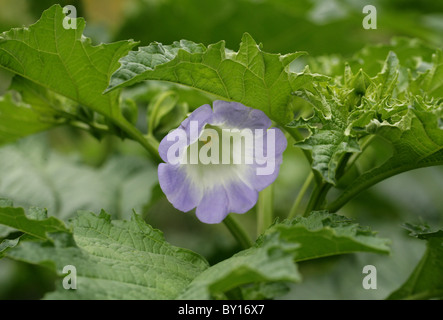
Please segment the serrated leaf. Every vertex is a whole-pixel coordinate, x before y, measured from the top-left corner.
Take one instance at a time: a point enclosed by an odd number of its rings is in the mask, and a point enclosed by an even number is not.
[[[64,266],[69,265],[75,266],[77,271],[77,290],[66,290],[58,283],[56,291],[47,295],[48,299],[198,299],[221,298],[233,291],[238,289],[249,297],[274,297],[285,292],[285,282],[299,282],[300,277],[294,261],[313,259],[326,256],[360,251],[382,253],[387,253],[386,240],[375,238],[373,233],[351,222],[346,218],[324,212],[313,213],[309,218],[300,218],[274,225],[251,247],[209,268],[205,259],[190,251],[172,246],[165,241],[161,232],[150,227],[138,215],[133,214],[131,221],[113,220],[104,211],[98,216],[92,213],[80,212],[73,222],[72,231],[55,228],[44,219],[41,209],[32,214],[41,220],[25,220],[25,227],[20,227],[27,235],[33,236],[17,243],[10,242],[2,243],[3,254],[10,258],[49,267],[61,274]],[[21,211],[8,212],[8,217],[14,216],[23,219]],[[48,228],[44,231],[39,230],[45,223]],[[14,223],[14,228],[21,224]],[[35,241],[37,235],[41,240]],[[51,221],[59,221],[53,217]]]
[[[238,52],[233,52],[225,48],[224,40],[206,47],[201,44],[197,44],[190,41],[182,40],[171,45],[163,45],[159,43],[153,43],[146,47],[142,47],[137,51],[130,52],[128,56],[120,60],[122,66],[113,74],[108,91],[145,80],[161,80],[184,85],[213,94],[225,100],[237,101],[247,106],[262,110],[275,121],[285,124],[291,120],[292,112],[289,105],[291,98],[290,92],[297,90],[314,79],[325,80],[325,77],[308,73],[297,74],[289,71],[288,64],[304,53],[299,52],[286,55],[272,54],[262,51],[250,35],[245,33]]]
[[[175,247],[165,242],[162,233],[146,224],[138,215],[134,214],[131,221],[111,221],[110,216],[103,212],[98,216],[92,213],[82,212],[73,221],[73,236],[68,233],[52,236],[53,244],[32,242],[23,242],[17,247],[7,253],[8,257],[36,264],[43,264],[54,267],[58,274],[62,274],[63,267],[67,265],[75,265],[77,272],[77,290],[66,290],[59,286],[57,291],[47,295],[46,299],[173,299],[188,285],[193,278],[207,268],[207,262],[200,256],[188,250]]]
[[[334,211],[341,207],[345,201],[367,188],[382,180],[400,173],[418,168],[443,164],[443,131],[440,125],[440,118],[439,113],[443,108],[443,104],[430,103],[425,101],[420,97],[415,97],[402,119],[394,125],[387,123],[384,125],[377,124],[374,132],[377,136],[381,137],[391,145],[393,152],[392,156],[380,166],[366,172],[361,173],[349,184],[344,189],[340,195],[328,208]]]
[[[278,281],[295,282],[300,281],[301,278],[293,261],[294,255],[298,247],[298,244],[281,241],[275,235],[271,235],[259,244],[249,249],[243,251],[209,268],[194,279],[184,292],[179,295],[178,299],[207,299],[219,296],[230,290],[249,283],[265,283]]]
[[[36,209],[36,212],[31,210],[30,216],[27,216],[22,208],[4,207],[0,207],[0,224],[7,226],[30,235],[39,239],[48,240],[48,233],[63,232],[67,232],[68,230],[63,222],[53,217],[47,217],[46,212]]]
[[[388,299],[394,300],[403,299],[443,299],[443,293],[443,230],[433,231],[429,229],[429,227],[410,225],[405,226],[411,231],[411,235],[427,241],[427,248],[424,255],[406,282],[398,289],[389,295]]]
[[[390,52],[380,73],[372,79],[361,70],[354,76],[350,68],[346,65],[343,82],[329,83],[325,85],[313,83],[311,87],[292,93],[312,104],[314,114],[308,119],[296,119],[287,126],[297,128],[307,128],[311,134],[303,141],[297,142],[296,146],[311,151],[313,160],[311,165],[314,170],[318,171],[327,183],[335,185],[337,181],[337,171],[343,157],[347,154],[360,153],[359,139],[369,134],[368,130],[356,132],[355,127],[365,124],[377,116],[381,102],[391,98],[397,85],[398,71],[398,59],[394,53]]]
[[[411,90],[415,90],[416,93],[425,93],[432,97],[439,98],[443,97],[443,54],[441,50],[440,50],[433,54],[432,61],[432,68],[429,69],[422,73],[415,79],[411,80]]]
[[[399,72],[398,70],[399,66],[399,60],[394,52],[390,51],[387,57],[382,70],[375,78],[374,81],[380,84],[378,91],[379,99],[381,99],[387,96],[392,94],[397,85],[398,78]]]
[[[306,90],[295,92],[296,95],[304,99],[313,105],[315,116],[306,120],[295,120],[287,126],[298,128],[305,127],[310,131],[310,136],[303,141],[297,142],[295,145],[303,149],[311,151],[313,160],[311,165],[313,169],[319,172],[325,181],[332,184],[336,184],[336,174],[340,159],[347,153],[356,153],[361,151],[356,137],[351,135],[346,131],[351,117],[347,106],[335,97],[321,91],[326,89],[320,88],[314,84],[314,93]]]
[[[355,54],[353,58],[349,62],[352,68],[361,68],[369,75],[374,76],[378,73],[386,58],[390,51],[394,52],[399,59],[401,72],[406,72],[408,68],[413,74],[414,78],[419,73],[424,71],[429,68],[429,63],[431,62],[431,58],[436,49],[431,47],[423,41],[419,39],[400,37],[395,37],[387,44],[370,44]]]
[[[312,104],[315,115],[308,119],[299,119],[292,122],[290,126],[307,128],[312,133],[309,137],[296,145],[304,149],[312,150],[313,159],[312,167],[320,173],[326,182],[336,185],[341,176],[337,176],[337,170],[345,154],[359,153],[362,139],[374,134],[391,144],[394,150],[393,156],[381,166],[367,172],[359,172],[358,176],[347,180],[352,181],[334,205],[327,207],[334,212],[349,198],[349,193],[356,193],[379,181],[398,173],[426,166],[442,164],[441,154],[441,122],[443,106],[441,100],[429,97],[424,86],[421,95],[415,95],[416,89],[412,88],[399,70],[404,70],[395,53],[390,51],[381,70],[376,76],[371,78],[361,69],[355,76],[349,67],[345,67],[345,75],[343,79],[337,78],[334,82],[326,85],[314,84],[310,87],[295,93]],[[427,72],[429,78],[432,72]],[[339,183],[340,189],[344,186]]]
[[[90,40],[82,35],[85,25],[83,18],[76,18],[77,29],[64,29],[63,24],[65,16],[60,5],[54,5],[43,13],[41,19],[29,28],[13,29],[0,35],[0,66],[41,86],[90,108],[95,111],[118,120],[121,117],[118,104],[118,93],[115,92],[107,95],[101,95],[108,85],[111,74],[118,68],[118,59],[126,54],[136,43],[129,41],[122,41],[110,44],[102,44],[98,46],[92,46]]]
[[[196,278],[179,298],[186,299],[206,299],[219,295],[236,287],[250,283],[265,283],[271,286],[267,289],[278,289],[272,285],[276,283],[285,284],[281,281],[292,282],[297,282],[301,279],[293,262],[315,259],[330,256],[358,252],[368,252],[385,254],[389,253],[389,240],[378,238],[368,228],[363,228],[345,217],[323,212],[313,212],[308,218],[297,218],[272,225],[258,240],[254,247],[239,253],[211,267]],[[245,291],[249,297],[254,297],[254,292],[248,292],[246,286]],[[276,293],[283,292],[280,286]],[[260,294],[259,290],[255,294]]]
[[[299,243],[300,246],[295,257],[295,261],[301,261],[315,259],[323,257],[355,252],[368,252],[385,254],[389,253],[389,240],[376,237],[376,234],[368,229],[360,226],[348,218],[323,211],[312,212],[307,218],[299,217],[292,220],[288,220],[270,227],[266,234],[277,233],[282,240],[292,243]]]

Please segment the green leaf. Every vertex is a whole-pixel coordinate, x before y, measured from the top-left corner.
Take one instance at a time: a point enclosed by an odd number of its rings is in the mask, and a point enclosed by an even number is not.
[[[235,52],[225,49],[225,42],[221,41],[208,47],[185,40],[168,45],[153,43],[146,47],[140,47],[138,51],[133,51],[119,62],[123,65],[112,76],[108,92],[116,88],[127,86],[145,80],[160,80],[180,84],[210,93],[224,100],[230,100],[239,102],[247,106],[262,110],[273,120],[285,124],[292,119],[292,112],[290,106],[291,92],[299,89],[316,78],[324,81],[326,77],[306,73],[297,74],[289,71],[289,64],[304,53],[300,52],[285,55],[265,53],[250,35],[246,33],[243,36],[239,51]]]
[[[107,88],[111,75],[119,67],[118,60],[127,53],[136,43],[132,41],[123,41],[95,46],[91,45],[91,40],[82,35],[86,22],[81,18],[76,19],[76,29],[65,29],[63,23],[66,18],[60,5],[55,5],[43,12],[41,19],[36,23],[28,28],[14,29],[0,34],[0,66],[32,82],[41,87],[76,103],[92,112],[96,112],[106,117],[111,127],[116,126],[115,130],[118,135],[123,137],[127,136],[141,144],[151,155],[156,161],[160,161],[155,143],[148,140],[126,119],[121,110],[118,91],[103,96],[103,91]]]
[[[77,29],[64,29],[63,24],[65,16],[60,5],[54,5],[43,13],[41,19],[29,28],[13,29],[0,35],[0,66],[48,89],[88,107],[102,114],[115,118],[120,117],[117,92],[106,95],[101,95],[108,85],[110,76],[118,67],[118,59],[126,54],[136,43],[129,41],[122,41],[110,44],[102,44],[98,46],[91,46],[91,40],[82,36],[85,25],[83,18],[76,18]]]
[[[210,267],[204,258],[193,252],[172,246],[165,241],[161,232],[147,225],[137,214],[133,214],[131,221],[113,220],[103,210],[99,216],[81,211],[73,221],[72,231],[66,229],[62,222],[54,218],[47,219],[45,211],[34,209],[30,215],[40,220],[28,219],[21,208],[6,208],[6,214],[0,215],[0,223],[5,223],[25,232],[18,244],[13,238],[1,244],[2,253],[10,258],[30,263],[43,265],[51,268],[61,275],[64,265],[74,265],[77,271],[77,290],[66,290],[58,283],[56,291],[47,295],[49,299],[204,299],[232,297],[239,293],[250,298],[273,298],[286,292],[286,283],[301,281],[295,262],[304,260],[360,251],[364,252],[387,253],[386,240],[376,238],[372,232],[362,228],[343,217],[318,211],[307,218],[300,218],[271,226],[265,234],[261,236],[254,246]]]
[[[186,299],[207,299],[211,297],[216,297],[239,286],[244,286],[243,291],[250,297],[257,295],[264,294],[274,297],[273,290],[277,294],[283,294],[282,287],[275,287],[276,283],[285,284],[281,281],[299,282],[300,277],[293,262],[315,259],[330,256],[358,252],[368,252],[385,254],[389,253],[388,240],[377,238],[369,229],[361,227],[345,217],[323,212],[313,212],[308,218],[297,218],[272,225],[258,240],[254,247],[243,251],[209,268],[194,280],[186,291],[181,294],[179,298]],[[271,292],[265,293],[260,293],[263,288],[258,287],[253,290],[245,285],[251,283],[264,283]]]
[[[359,126],[363,126],[362,122],[366,124],[376,118],[381,104],[385,101],[391,99],[397,84],[398,74],[398,59],[394,53],[390,52],[380,73],[372,79],[361,70],[354,76],[350,67],[346,65],[343,79],[338,79],[325,85],[313,83],[311,87],[293,93],[299,97],[309,102],[313,108],[313,115],[307,119],[300,118],[293,121],[288,126],[298,128],[307,128],[311,134],[303,141],[297,142],[296,146],[306,150],[311,150],[313,161],[311,165],[314,170],[318,171],[327,183],[335,185],[338,179],[337,174],[342,160],[346,154],[350,155],[360,152],[359,139],[369,134],[368,130],[359,130]]]
[[[5,253],[10,258],[51,267],[61,274],[64,265],[74,265],[77,270],[77,290],[69,291],[59,286],[56,291],[47,295],[46,299],[144,299],[205,298],[218,297],[227,291],[255,281],[270,282],[295,281],[300,279],[293,260],[294,251],[299,245],[283,243],[274,234],[259,246],[243,251],[231,258],[208,269],[207,260],[188,250],[174,247],[165,242],[162,234],[148,225],[137,215],[133,214],[131,221],[111,220],[109,215],[103,212],[98,216],[92,213],[82,212],[73,221],[73,234],[67,232],[50,235],[49,241],[23,241],[15,247],[8,242],[2,245],[11,245],[13,249]],[[263,294],[271,295],[282,290],[271,285]]]
[[[393,300],[404,299],[443,299],[443,276],[442,272],[443,268],[443,230],[433,231],[427,226],[419,226],[407,224],[406,228],[411,231],[411,235],[423,240],[427,240],[427,248],[424,255],[406,282],[398,289],[391,294],[388,298]]]
[[[10,233],[14,230],[13,229],[2,225],[0,225],[0,239],[3,238],[4,238]]]
[[[425,93],[432,97],[439,98],[443,97],[443,54],[441,50],[440,50],[433,54],[432,61],[432,67],[419,75],[416,79],[412,80],[411,83],[412,90],[414,90],[418,93]]]
[[[290,287],[286,283],[282,282],[258,282],[260,283],[255,283],[241,287],[241,295],[244,300],[267,300],[281,297],[288,293]]]
[[[307,139],[296,144],[303,149],[312,150],[313,163],[312,168],[318,171],[326,182],[335,185],[337,181],[337,172],[345,154],[360,153],[359,139],[370,134],[369,130],[359,129],[378,117],[378,113],[388,113],[382,109],[384,101],[391,100],[397,84],[398,74],[398,60],[394,52],[390,52],[380,73],[372,79],[361,70],[355,76],[348,65],[345,69],[343,83],[332,83],[325,86],[313,84],[311,91],[306,90],[295,92],[295,94],[311,103],[313,107],[314,116],[309,119],[302,119],[294,121],[290,126],[295,127],[305,127],[309,129],[311,134]]]
[[[287,126],[298,128],[307,128],[310,133],[309,137],[302,141],[296,143],[295,145],[305,150],[311,150],[313,161],[311,165],[313,169],[319,172],[325,181],[332,184],[336,184],[336,174],[339,166],[339,162],[346,153],[359,153],[360,149],[357,138],[349,133],[347,129],[352,118],[347,106],[331,93],[329,87],[323,88],[313,84],[313,90],[315,93],[306,90],[295,92],[296,95],[311,103],[314,108],[314,116],[307,120],[301,119],[294,121]]]
[[[0,239],[3,238],[7,237],[9,234],[15,231],[14,229],[0,224]],[[0,198],[0,207],[13,207],[13,203],[12,201],[8,199],[4,199]]]
[[[196,277],[184,292],[179,295],[178,299],[208,299],[221,296],[227,292],[242,285],[253,283],[266,283],[280,281],[300,281],[301,278],[293,261],[298,244],[285,242],[278,239],[277,235],[271,235],[257,245],[249,249],[240,252],[232,257],[221,262],[211,267]]]
[[[302,261],[355,252],[368,252],[384,254],[389,253],[389,240],[376,237],[374,232],[367,228],[362,227],[345,217],[323,211],[312,212],[307,218],[299,217],[292,220],[286,220],[271,227],[265,234],[271,234],[276,233],[284,241],[291,243],[298,243],[301,245],[295,257],[295,261]]]
[[[443,163],[441,150],[443,145],[442,125],[443,101],[433,97],[439,78],[432,68],[414,78],[408,79],[405,69],[394,52],[390,50],[381,71],[375,76],[370,78],[362,69],[355,76],[348,65],[345,69],[344,76],[338,77],[326,84],[314,84],[294,93],[312,104],[313,115],[306,119],[301,118],[293,121],[289,126],[297,128],[307,128],[310,134],[305,140],[297,143],[299,147],[312,151],[312,167],[320,173],[326,182],[345,189],[336,201],[326,208],[334,212],[356,194],[374,184],[393,175],[409,170]],[[345,178],[347,161],[352,157],[354,164],[363,145],[366,149],[371,141],[370,136],[374,136],[384,141],[392,147],[393,153],[391,157],[365,171],[354,171]],[[429,86],[421,86],[421,91],[417,91],[414,81],[426,82],[423,77],[429,81]],[[369,158],[366,152],[361,158]],[[438,66],[436,58],[434,66]]]
[[[10,227],[40,239],[48,239],[48,233],[61,232],[67,232],[68,230],[63,222],[53,217],[47,218],[47,212],[37,209],[30,210],[29,216],[27,216],[22,208],[4,207],[0,207],[0,224]]]
[[[53,235],[51,239],[54,243],[23,242],[17,247],[7,252],[8,257],[26,262],[51,266],[61,275],[65,265],[72,265],[76,267],[77,273],[77,290],[65,290],[60,285],[56,291],[47,295],[46,299],[173,299],[191,282],[193,278],[207,268],[207,262],[200,256],[188,250],[175,247],[165,242],[162,233],[146,224],[138,215],[134,214],[131,221],[111,221],[110,216],[103,212],[98,216],[92,213],[82,212],[73,221],[73,236],[69,233]]]
[[[441,113],[443,109],[443,103],[439,102],[422,100],[424,99],[418,96],[411,99],[411,103],[407,109],[397,105],[397,110],[404,114],[400,121],[392,124],[388,122],[395,118],[391,114],[387,114],[387,118],[383,117],[383,123],[372,121],[370,126],[373,126],[374,133],[388,143],[392,148],[392,155],[389,159],[379,166],[365,172],[359,172],[357,177],[348,184],[340,195],[328,208],[332,211],[336,211],[351,198],[363,190],[383,180],[400,173],[418,168],[439,165],[443,164],[443,131],[441,127]]]
[[[432,56],[435,52],[435,47],[431,47],[425,42],[417,38],[395,37],[387,44],[370,44],[365,47],[354,55],[354,56],[349,62],[353,69],[358,69],[362,68],[366,73],[372,76],[375,76],[383,65],[386,57],[390,51],[395,52],[400,64],[400,72],[407,74],[408,70],[411,72],[414,77],[428,69],[432,60]]]

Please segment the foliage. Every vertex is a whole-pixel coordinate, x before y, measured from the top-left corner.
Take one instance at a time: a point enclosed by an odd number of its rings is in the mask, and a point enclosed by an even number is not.
[[[220,36],[212,44],[176,39],[170,44],[155,42],[135,48],[139,44],[130,39],[96,45],[83,32],[89,32],[83,18],[76,19],[77,29],[63,28],[65,15],[61,6],[55,5],[44,11],[39,21],[29,27],[15,28],[0,34],[0,67],[13,75],[8,88],[0,98],[0,170],[0,261],[15,261],[48,268],[57,278],[54,292],[42,292],[45,299],[270,299],[284,297],[303,297],[297,290],[312,286],[305,268],[341,261],[350,271],[350,256],[367,261],[392,261],[395,251],[406,252],[404,235],[391,235],[402,244],[391,248],[391,242],[348,217],[353,216],[384,230],[397,219],[404,220],[409,207],[396,208],[400,216],[383,216],[389,201],[361,199],[378,193],[372,187],[400,173],[443,164],[443,54],[437,41],[439,30],[420,26],[402,31],[425,40],[402,38],[356,50],[357,41],[343,40],[341,44],[355,54],[311,56],[284,40],[288,54],[272,53],[275,43],[258,44],[245,28],[237,51],[233,51],[232,34],[239,32],[237,25],[221,12],[213,27],[226,20],[233,23],[231,36]],[[167,204],[158,185],[157,173],[159,140],[180,124],[189,112],[216,99],[238,102],[264,112],[286,135],[292,146],[285,152],[280,177],[272,187],[261,193],[257,207],[240,219],[246,230],[235,219],[226,224],[241,246],[233,247],[219,228],[199,225],[188,215],[180,215]],[[425,254],[407,279],[393,278],[388,299],[419,299],[442,298],[442,232],[428,226],[407,224],[412,236],[427,241]],[[225,7],[245,18],[243,6],[253,6],[259,16],[285,11],[277,29],[259,32],[261,36],[274,31],[283,34],[288,30],[289,18],[310,13],[297,23],[321,30],[322,38],[330,38],[332,31],[321,24],[335,24],[339,29],[349,27],[354,6],[331,1],[333,17],[321,18],[327,3],[302,1],[297,9],[285,0],[250,2],[243,0]],[[61,285],[65,265],[76,266],[78,290],[67,290]],[[170,1],[153,2],[148,7],[168,11],[172,5]],[[120,38],[132,29],[130,20],[114,36]],[[202,26],[200,19],[191,19],[188,31]],[[412,194],[419,196],[420,183],[413,181]],[[253,241],[249,240],[254,223],[259,227]],[[320,46],[307,43],[306,48],[318,53]],[[405,185],[399,192],[403,197],[411,186]],[[438,216],[427,214],[433,224],[438,222]],[[303,157],[309,170],[304,170],[299,157]],[[95,154],[92,166],[84,160]],[[221,1],[215,1],[212,7],[222,7]],[[319,277],[316,286],[327,283]],[[72,152],[80,144],[83,152]],[[98,140],[89,140],[84,131]],[[186,1],[188,7],[196,6],[194,2]]]

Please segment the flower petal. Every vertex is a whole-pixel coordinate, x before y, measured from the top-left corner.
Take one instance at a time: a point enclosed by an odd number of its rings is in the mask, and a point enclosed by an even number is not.
[[[205,193],[201,201],[198,205],[196,211],[196,215],[198,219],[202,222],[209,224],[216,224],[222,222],[229,213],[229,200],[227,196],[226,192],[223,186],[219,185],[205,192]]]
[[[211,124],[217,125],[218,124],[223,124],[228,127],[236,128],[241,129],[247,128],[252,129],[266,129],[270,127],[272,123],[265,113],[260,110],[255,109],[247,107],[239,103],[235,102],[229,102],[218,100],[213,102],[214,115]]]
[[[274,163],[273,165],[274,167],[270,172],[269,174],[259,175],[258,176],[257,171],[259,168],[263,168],[267,166],[265,165],[259,165],[255,164],[250,166],[250,172],[246,179],[247,182],[254,187],[257,191],[261,191],[270,185],[275,181],[278,176],[280,167],[280,165]]]
[[[278,175],[280,166],[283,160],[283,153],[287,146],[287,142],[286,138],[281,130],[277,128],[271,128],[262,136],[256,136],[255,139],[260,139],[262,142],[262,150],[254,150],[254,162],[250,166],[247,177],[245,180],[257,190],[261,191],[274,182]],[[274,151],[273,155],[268,147],[268,137],[271,137],[271,141],[269,143],[273,143]],[[274,134],[274,141],[270,135],[271,129]],[[255,143],[256,147],[257,143]]]
[[[199,186],[194,184],[188,180],[185,172],[180,166],[161,163],[158,168],[158,174],[160,186],[167,198],[173,205],[177,209],[186,212],[196,207],[201,200],[203,195],[203,193]]]
[[[252,189],[242,182],[238,181],[239,182],[232,182],[229,186],[225,186],[226,193],[229,201],[229,212],[241,214],[245,213],[251,209],[254,206],[258,199],[258,193],[256,190]]]
[[[191,121],[197,121],[198,132],[196,137],[194,137],[194,140],[197,140],[201,133],[204,126],[210,122],[212,118],[213,114],[212,110],[210,105],[206,104],[198,108],[191,113],[188,118],[185,119],[178,128],[172,131],[166,136],[161,140],[159,147],[159,154],[163,161],[168,162],[168,151],[173,145],[177,143],[177,139],[168,140],[168,138],[175,137],[179,136],[179,131],[183,131],[186,141],[179,148],[183,148],[196,141],[191,141],[191,127],[190,125]]]

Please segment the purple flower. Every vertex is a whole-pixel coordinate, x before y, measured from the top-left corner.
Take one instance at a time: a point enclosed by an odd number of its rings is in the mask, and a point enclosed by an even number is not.
[[[161,163],[158,168],[159,183],[163,191],[174,207],[182,211],[186,212],[196,208],[196,214],[199,220],[205,223],[220,223],[230,212],[242,214],[248,211],[254,206],[258,198],[258,192],[272,184],[278,175],[279,167],[282,162],[282,154],[287,146],[287,141],[282,131],[276,128],[270,128],[272,122],[262,111],[250,108],[236,102],[214,101],[212,110],[210,105],[203,105],[190,114],[188,118],[181,123],[180,127],[170,132],[161,142],[159,148],[160,157],[167,163]]]

